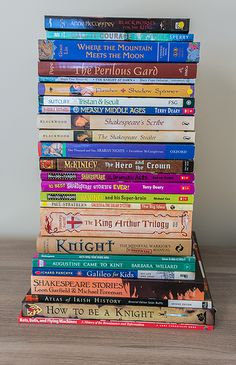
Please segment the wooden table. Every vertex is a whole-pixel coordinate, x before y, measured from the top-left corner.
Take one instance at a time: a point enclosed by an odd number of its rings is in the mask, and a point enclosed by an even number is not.
[[[191,331],[183,330],[153,329],[77,326],[58,326],[17,324],[16,318],[20,310],[21,301],[30,285],[31,258],[34,251],[35,242],[23,241],[0,241],[0,288],[1,292],[0,301],[0,365],[28,364],[33,365],[67,364],[96,365],[127,365],[173,365],[177,364],[186,365],[196,364],[201,365],[209,364],[216,365],[236,365],[236,268],[235,264],[236,256],[236,247],[227,247],[224,241],[221,247],[207,247],[204,242],[200,246],[217,312],[216,330],[209,332]]]

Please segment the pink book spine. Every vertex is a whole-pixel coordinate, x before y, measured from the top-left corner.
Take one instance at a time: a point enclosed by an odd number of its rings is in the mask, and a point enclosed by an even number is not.
[[[162,173],[158,174],[146,173],[119,173],[97,172],[41,172],[41,180],[44,181],[50,180],[57,181],[102,181],[115,182],[119,181],[124,182],[145,182],[168,183],[192,183],[194,180],[194,174],[174,174]]]
[[[33,317],[23,317],[21,314],[18,318],[18,323],[37,324],[47,324],[58,325],[62,324],[67,325],[80,325],[105,326],[109,327],[110,326],[129,327],[152,328],[165,328],[178,329],[199,330],[213,330],[215,326],[209,325],[186,324],[174,323],[164,323],[150,322],[120,321],[98,320],[85,320],[65,318],[55,318]]]
[[[114,183],[110,182],[88,182],[66,181],[41,181],[41,188],[43,192],[53,191],[60,192],[88,192],[95,193],[93,192],[104,193],[137,193],[156,194],[154,193],[163,194],[194,194],[194,183],[128,183],[118,182]]]

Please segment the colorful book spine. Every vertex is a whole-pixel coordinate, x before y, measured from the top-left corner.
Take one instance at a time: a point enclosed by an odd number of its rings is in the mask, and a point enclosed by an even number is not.
[[[99,270],[91,269],[66,269],[54,268],[50,267],[48,268],[44,268],[32,267],[32,275],[39,276],[52,276],[87,277],[114,278],[124,278],[141,279],[176,280],[195,280],[195,272],[181,271],[170,271],[132,270],[109,270],[97,269]]]
[[[114,17],[84,17],[56,16],[45,16],[44,21],[45,30],[80,30],[110,32],[108,31],[129,32],[139,32],[146,33],[144,32],[167,33],[188,33],[189,29],[190,19],[182,18],[128,18],[120,17],[122,18]]]
[[[177,79],[196,79],[197,71],[197,64],[185,63],[147,63],[143,62],[141,63],[107,62],[60,62],[40,61],[38,64],[38,72],[39,76],[64,76],[85,77],[89,79],[94,77],[99,78],[124,78],[129,78],[170,79],[176,78]]]
[[[72,61],[89,61],[100,62],[104,61],[117,62],[166,62],[187,63],[192,62],[196,63],[199,62],[200,42],[142,42],[106,41],[94,41],[72,40],[44,40],[38,40],[38,46],[39,60]]]
[[[153,238],[191,238],[192,222],[192,211],[152,211],[114,210],[110,210],[108,215],[107,210],[98,209],[93,211],[84,209],[82,210],[73,209],[45,208],[40,208],[40,224],[42,236],[79,236],[77,235],[86,236],[109,237],[133,237],[140,236],[140,238],[147,237],[151,234]],[[40,193],[43,194],[48,195],[48,193]]]
[[[194,200],[194,195],[190,194],[136,194],[124,193],[126,194],[119,193],[115,194],[109,193],[82,193],[74,192],[76,193],[66,192],[41,192],[40,197],[41,201],[48,201],[55,202],[59,201],[63,202],[95,202],[118,203],[146,203],[150,204],[155,203],[180,204],[187,204],[186,210],[188,210],[188,204],[193,204]]]
[[[18,323],[21,324],[34,324],[34,325],[38,324],[65,325],[73,325],[100,326],[109,327],[113,326],[116,327],[153,328],[160,328],[179,329],[203,331],[209,330],[210,331],[214,329],[213,325],[184,324],[182,323],[166,323],[156,322],[122,321],[100,320],[86,320],[66,318],[37,317],[33,317],[18,315]]]
[[[97,173],[81,172],[60,172],[41,172],[40,176],[42,181],[48,181],[46,180],[57,181],[90,181],[111,182],[115,181],[116,182],[120,181],[123,182],[132,182],[136,183],[138,182],[173,183],[192,183],[194,180],[194,174],[171,174],[139,173],[111,173],[101,172]]]
[[[162,107],[193,108],[194,106],[194,98],[143,98],[119,97],[121,98],[112,97],[104,98],[106,97],[76,96],[39,96],[39,105],[70,106],[79,106],[77,107],[86,106],[97,107],[102,106],[107,107],[111,106],[116,107],[155,107],[159,108]]]
[[[79,77],[73,76],[75,77],[65,76],[39,76],[38,78],[39,82],[46,83],[52,82],[53,83],[59,82],[60,83],[64,82],[65,83],[119,83],[130,84],[128,83],[139,84],[179,84],[194,85],[196,80],[197,79],[187,79],[167,78],[169,79],[161,78],[123,78],[119,78],[115,77],[111,78],[105,77],[104,78],[100,77]]]
[[[38,136],[39,141],[62,142],[76,142],[80,143],[95,142],[99,142],[124,143],[128,142],[133,143],[195,143],[195,131],[126,131],[118,130],[120,131],[108,130],[40,130],[39,129]]]
[[[101,271],[104,270],[122,270],[129,271],[136,270],[147,271],[146,275],[145,277],[145,273],[142,273],[145,279],[151,278],[154,279],[167,280],[187,280],[183,278],[180,279],[180,275],[174,275],[173,272],[189,272],[194,273],[195,269],[195,264],[171,263],[154,263],[146,262],[142,263],[136,262],[134,265],[130,262],[121,261],[115,262],[98,261],[94,260],[93,261],[87,260],[80,260],[58,259],[60,260],[48,259],[42,260],[32,259],[32,267],[37,270],[43,268],[49,270],[55,268],[60,269],[64,268],[69,269],[77,269],[74,275],[70,275],[72,276],[81,277],[120,277],[124,279],[127,278],[133,278],[133,276],[125,276],[124,272],[117,275],[113,274],[112,276]],[[87,273],[86,275],[78,272],[83,269],[92,269],[97,270],[96,274],[92,275],[92,272]],[[61,273],[60,277],[61,276],[68,276],[68,274]],[[168,275],[163,274],[163,272],[171,273]],[[45,274],[45,276],[54,276],[50,274],[49,275]],[[196,279],[192,276],[192,280]],[[141,278],[138,275],[137,278]],[[151,277],[149,277],[149,272]]]
[[[195,117],[191,116],[141,116],[103,115],[76,115],[54,114],[37,114],[37,126],[39,129],[43,129],[83,130],[97,129],[106,130],[154,130],[168,130],[172,131],[176,130],[189,131],[193,131],[195,127]]]
[[[178,42],[178,41],[183,42],[193,42],[194,38],[194,34],[168,33],[133,33],[111,32],[90,32],[82,31],[84,32],[68,31],[46,31],[46,37],[48,40],[53,39],[65,39],[88,40],[100,40],[121,41],[125,40],[136,41],[146,41],[165,42],[169,42],[173,41]]]
[[[31,294],[56,295],[63,295],[84,296],[88,297],[93,296],[119,298],[142,298],[163,299],[179,299],[180,295],[182,299],[189,299],[190,294],[192,300],[204,300],[205,296],[204,289],[204,281],[195,281],[162,280],[150,279],[146,280],[140,279],[100,278],[61,277],[45,276],[39,277],[37,276],[31,276]]]
[[[135,159],[155,159],[192,160],[194,157],[195,148],[194,144],[145,144],[125,143],[121,144],[117,143],[72,143],[66,142],[62,143],[56,142],[39,142],[38,147],[38,151],[39,157],[48,157],[81,158],[125,158],[127,157]]]
[[[46,159],[41,157],[40,162],[40,170],[54,170],[64,172],[102,172],[111,172],[120,173],[127,172],[158,173],[190,173],[194,171],[194,160],[163,160],[121,159],[117,159],[115,160],[110,158],[106,159],[74,159],[52,158]]]
[[[132,255],[148,255],[153,256],[157,255],[168,256],[188,256],[192,255],[192,239],[170,239],[148,238],[141,238],[137,237],[133,238],[121,237],[98,238],[94,237],[62,237],[38,236],[37,240],[36,247],[38,253],[63,254],[78,254],[83,255],[87,254]]]
[[[57,201],[40,201],[40,208],[65,208],[88,209],[123,209],[128,210],[126,209],[143,210],[179,210],[186,211],[186,204],[167,204],[159,203],[161,204],[155,203],[142,204],[136,203],[117,203],[85,202],[79,202]],[[187,204],[187,210],[192,211],[193,209],[193,204]]]
[[[73,114],[82,114],[115,115],[113,114],[122,115],[172,115],[176,116],[181,115],[179,116],[186,115],[195,115],[195,108],[170,107],[125,107],[121,106],[117,107],[113,107],[95,106],[96,107],[88,106],[66,106],[38,105],[38,113]]]
[[[38,317],[72,318],[104,320],[110,319],[111,320],[125,320],[154,322],[152,321],[161,322],[204,324],[214,325],[214,310],[206,309],[192,309],[190,312],[188,309],[180,308],[171,308],[151,307],[146,308],[145,306],[125,306],[123,307],[115,305],[107,306],[108,305],[97,306],[99,305],[81,304],[81,305],[58,303],[51,304],[45,303],[39,303],[23,302],[22,304],[23,316]]]
[[[185,98],[194,97],[194,85],[162,85],[128,84],[91,84],[93,83],[85,84],[59,83],[38,83],[38,95],[55,96],[92,96],[102,96],[133,97],[135,96],[145,98],[155,97],[160,98],[160,97],[171,98]]]
[[[141,193],[152,194],[158,193],[161,194],[194,194],[195,190],[194,183],[146,183],[118,182],[114,183],[110,182],[88,182],[66,181],[41,181],[41,190],[48,192],[52,191],[67,192],[80,192],[117,193],[117,192],[122,193],[136,193],[143,194]]]

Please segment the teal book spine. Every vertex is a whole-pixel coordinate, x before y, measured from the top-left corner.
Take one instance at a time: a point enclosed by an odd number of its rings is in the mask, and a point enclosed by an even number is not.
[[[91,40],[100,40],[105,41],[103,40],[120,41],[124,40],[139,41],[149,41],[170,42],[192,42],[194,39],[194,34],[186,34],[164,33],[134,33],[112,32],[88,32],[84,31],[80,32],[74,31],[46,31],[46,36],[47,40],[54,39]]]
[[[81,260],[59,259],[61,260],[53,259],[47,259],[43,260],[39,259],[32,259],[32,267],[43,268],[64,268],[93,269],[111,269],[134,270],[142,270],[169,271],[173,272],[178,271],[195,272],[195,263],[171,262],[166,262],[130,261],[116,261],[94,260]]]
[[[174,262],[181,263],[195,263],[196,259],[195,255],[189,256],[143,256],[125,255],[127,256],[121,255],[100,255],[92,254],[88,255],[72,254],[65,254],[35,253],[33,257],[35,259],[43,260],[46,259],[52,259],[59,260],[63,259],[68,260],[86,260],[91,261],[95,260],[104,261],[126,261],[155,262],[159,262],[170,263]]]

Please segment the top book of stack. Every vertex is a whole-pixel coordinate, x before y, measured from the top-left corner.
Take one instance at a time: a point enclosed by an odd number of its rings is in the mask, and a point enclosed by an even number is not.
[[[180,18],[124,18],[126,17],[119,18],[115,18],[111,17],[107,18],[101,17],[76,17],[45,16],[45,30],[78,30],[97,31],[140,32],[184,33],[188,33],[189,29],[190,19]]]

